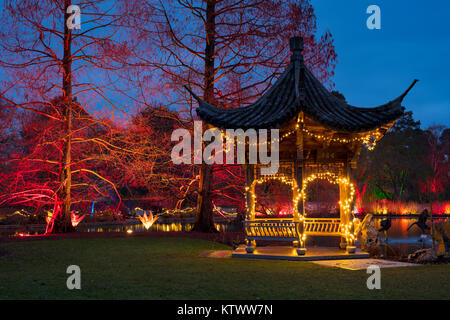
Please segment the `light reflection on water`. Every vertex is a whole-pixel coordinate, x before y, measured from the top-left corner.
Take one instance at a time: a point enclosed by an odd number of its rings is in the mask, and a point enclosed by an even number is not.
[[[124,232],[130,229],[135,232],[180,232],[191,231],[194,223],[178,222],[174,222],[170,223],[156,223],[148,230],[145,229],[143,225],[139,223],[135,224],[122,225],[114,224],[95,227],[88,227],[81,225],[77,228],[78,231],[85,232]],[[388,232],[388,237],[390,241],[412,241],[419,240],[421,235],[421,231],[417,226],[413,226],[410,230],[407,230],[412,223],[416,221],[415,219],[405,218],[392,218],[391,227]],[[216,223],[215,225],[218,230],[222,232],[232,232],[237,231],[238,227],[236,225],[228,223]],[[379,228],[379,222],[386,218],[375,218],[376,222],[376,227]],[[427,225],[431,226],[430,220]],[[384,238],[384,234],[380,235]]]
[[[380,239],[384,242],[393,247],[399,248],[402,256],[424,247],[428,248],[431,247],[431,238],[428,230],[426,239],[421,238],[421,231],[416,225],[408,230],[408,227],[417,220],[413,218],[397,218],[393,217],[391,227],[387,234],[388,238],[386,242],[384,233],[380,234]],[[186,232],[191,231],[194,223],[180,222],[165,223],[157,222],[147,231],[141,223],[127,224],[105,224],[93,227],[81,224],[76,229],[81,232],[99,233],[106,232],[126,232],[130,230],[133,232]],[[216,223],[215,226],[221,232],[237,232],[240,228],[236,224],[226,223]],[[327,237],[311,237],[307,244],[314,245],[330,246],[330,240],[334,241],[339,239],[327,239]],[[17,235],[24,230],[1,230],[1,235]],[[32,230],[28,230],[27,234],[42,234],[44,230],[40,231]],[[376,217],[376,227],[379,228],[379,222],[386,218],[380,218]],[[428,220],[428,226],[431,226],[431,222]]]
[[[406,242],[408,241],[412,242],[420,240],[422,232],[416,225],[411,227],[408,231],[409,226],[417,220],[413,218],[412,219],[408,218],[392,218],[391,223],[391,227],[388,231],[388,241]],[[379,225],[380,221],[386,218],[376,218],[377,227],[381,227]],[[431,228],[431,221],[428,221],[427,224]],[[384,233],[379,235],[384,239]],[[433,221],[438,221],[438,219],[434,219]]]
[[[172,223],[156,223],[147,231],[142,224],[122,225],[113,225],[97,227],[87,227],[80,225],[77,231],[86,232],[125,232],[129,230],[136,232],[188,232],[192,230],[194,223],[176,222]],[[217,223],[215,225],[219,232],[230,232],[237,231],[237,228],[233,225],[226,223]]]
[[[421,236],[421,231],[417,226],[413,226],[411,229],[407,230],[410,225],[417,220],[408,218],[392,218],[391,227],[387,234],[387,241],[384,233],[380,234],[380,240],[390,246],[398,248],[403,256],[422,248],[427,248],[431,247],[431,238],[428,234],[424,240]],[[135,232],[178,232],[189,231],[193,228],[193,223],[177,222],[172,223],[156,223],[147,231],[142,224],[127,225],[119,226],[110,226],[85,229],[79,228],[79,231],[96,232],[125,232],[128,230]],[[333,246],[338,244],[339,239],[327,239],[330,237],[311,237],[306,244],[311,245]],[[227,223],[217,223],[216,228],[221,232],[230,232],[239,231],[237,226]],[[379,222],[386,218],[376,218],[376,227],[379,228]],[[428,225],[432,226],[429,220]]]
[[[387,231],[387,240],[384,233],[380,233],[380,240],[384,243],[395,248],[399,249],[401,255],[405,256],[418,250],[424,248],[430,248],[432,244],[432,241],[429,230],[423,237],[422,232],[420,228],[415,225],[408,230],[408,227],[417,220],[413,218],[392,218],[391,223],[391,228]],[[385,218],[376,218],[376,223],[378,223]],[[428,221],[427,225],[431,228],[431,221]],[[437,221],[439,219],[433,219],[433,221]]]

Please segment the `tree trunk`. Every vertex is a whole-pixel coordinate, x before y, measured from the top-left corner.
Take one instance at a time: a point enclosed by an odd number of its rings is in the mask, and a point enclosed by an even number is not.
[[[212,183],[212,166],[204,163],[201,165],[200,176],[199,191],[197,203],[197,212],[196,221],[192,231],[207,232],[217,232],[214,222],[211,199]],[[215,68],[214,64],[215,60],[215,10],[216,0],[208,0],[207,2],[205,30],[206,34],[205,60],[204,93],[204,100],[209,103],[214,103],[214,88]]]
[[[56,223],[54,230],[56,232],[67,232],[74,231],[71,221],[71,169],[72,117],[72,81],[71,66],[72,62],[71,51],[72,33],[66,24],[67,20],[71,14],[67,14],[67,9],[70,4],[70,0],[65,0],[64,11],[64,36],[63,67],[63,101],[62,105],[65,123],[64,122],[63,137],[63,148],[61,174],[61,193],[60,198],[62,201],[62,209],[60,223]]]

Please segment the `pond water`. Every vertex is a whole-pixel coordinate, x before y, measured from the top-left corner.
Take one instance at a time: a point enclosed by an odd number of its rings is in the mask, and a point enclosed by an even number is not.
[[[415,225],[408,230],[409,226],[416,221],[416,218],[392,218],[392,224],[390,228],[387,233],[387,239],[385,238],[385,234],[381,232],[380,237],[382,242],[399,249],[401,255],[404,256],[414,252],[419,249],[424,248],[430,248],[432,244],[432,241],[429,230],[426,235],[422,235],[421,229]],[[377,222],[382,220],[385,218],[377,218]],[[431,223],[432,222],[428,221],[427,225],[431,227]],[[439,219],[433,219],[433,221],[437,221]]]
[[[417,226],[413,226],[411,229],[407,230],[410,225],[417,220],[414,218],[399,218],[393,217],[391,227],[388,232],[386,240],[384,234],[380,235],[382,242],[390,246],[398,249],[400,255],[405,256],[419,249],[431,247],[432,241],[428,233],[426,237],[422,237],[422,232]],[[175,223],[155,223],[148,231],[140,224],[117,226],[107,226],[101,227],[80,229],[80,231],[93,232],[125,232],[130,229],[134,232],[141,232],[145,231],[150,232],[172,232],[189,231],[193,228],[193,223],[173,222]],[[337,246],[339,242],[338,237],[309,237],[307,244],[309,246],[319,245],[326,246],[326,245]],[[240,231],[237,225],[224,222],[216,224],[216,228],[222,232],[233,232]],[[376,218],[377,224],[385,218]],[[429,227],[432,223],[428,221]],[[386,249],[387,246],[382,247]]]
[[[400,218],[392,217],[392,225],[387,234],[388,237],[386,241],[384,234],[380,235],[382,242],[387,244],[392,247],[398,248],[401,255],[404,256],[421,248],[427,248],[431,247],[431,238],[428,234],[425,238],[421,237],[422,233],[418,227],[414,226],[409,230],[407,230],[410,225],[417,220],[414,218]],[[80,224],[77,230],[83,232],[176,232],[189,231],[193,228],[193,223],[181,222],[173,222],[169,223],[159,222],[156,223],[147,231],[140,222],[136,221],[135,222],[126,224],[104,224],[95,226],[91,226]],[[340,240],[336,237],[308,237],[307,246],[337,246]],[[222,232],[233,232],[240,231],[238,225],[225,222],[215,224],[217,229]],[[0,229],[0,235],[10,235],[17,234],[24,231],[15,229]],[[43,230],[28,228],[30,234],[36,234],[43,233]],[[376,218],[377,223],[385,218]],[[428,221],[429,227],[432,222]]]

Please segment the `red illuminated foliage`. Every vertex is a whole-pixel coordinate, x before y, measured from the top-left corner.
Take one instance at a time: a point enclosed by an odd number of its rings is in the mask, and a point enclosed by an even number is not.
[[[136,49],[135,59],[128,61],[129,65],[146,71],[138,79],[133,78],[141,94],[140,102],[145,104],[149,97],[155,97],[161,101],[167,100],[167,105],[176,105],[186,119],[193,120],[194,103],[189,95],[181,89],[183,85],[189,85],[195,92],[201,92],[205,101],[227,108],[239,107],[252,102],[268,89],[289,61],[289,37],[300,34],[305,40],[305,62],[318,78],[331,87],[336,55],[331,34],[327,32],[320,39],[316,37],[317,27],[313,8],[309,0],[262,1],[256,0],[233,1],[229,0],[187,1],[180,0],[171,2],[128,0],[123,3],[130,40],[140,45]],[[200,169],[200,178],[198,190],[197,217],[194,230],[210,232],[215,231],[212,215],[212,201],[214,181],[212,167],[203,163]],[[219,169],[223,173],[228,171]]]
[[[173,165],[171,158],[171,151],[174,144],[171,140],[172,131],[185,125],[175,112],[171,112],[157,107],[145,109],[137,114],[126,129],[120,127],[116,128],[112,142],[117,146],[126,147],[129,152],[115,151],[106,156],[107,164],[105,168],[110,176],[114,176],[114,180],[120,187],[120,192],[125,198],[134,199],[162,199],[165,207],[181,206],[182,202],[186,201],[185,205],[192,205],[192,191],[189,187],[196,179],[195,167],[187,165]]]
[[[427,167],[425,181],[421,182],[422,192],[433,194],[433,199],[440,193],[444,191],[449,185],[449,178],[448,174],[450,170],[449,162],[450,146],[448,139],[448,129],[440,125],[430,126],[425,132],[427,145],[427,151],[424,156]]]
[[[108,123],[94,117],[78,102],[77,97],[86,106],[93,102],[102,102],[114,107],[110,97],[106,97],[105,91],[111,87],[115,71],[121,66],[115,62],[126,51],[115,30],[109,27],[120,20],[120,16],[104,12],[105,1],[90,1],[81,5],[82,13],[91,18],[83,23],[81,32],[68,29],[66,21],[69,16],[67,9],[71,4],[69,0],[60,1],[36,0],[12,1],[6,0],[3,5],[1,21],[6,27],[0,30],[1,53],[0,66],[5,77],[0,95],[2,108],[15,109],[32,113],[19,115],[22,145],[8,155],[4,163],[12,168],[9,175],[4,178],[2,201],[31,205],[39,208],[43,206],[54,208],[53,216],[56,228],[47,231],[73,231],[71,220],[72,205],[84,203],[93,194],[105,194],[104,186],[108,185],[110,189],[117,189],[113,183],[93,169],[102,156],[113,148],[107,141],[109,132]]]

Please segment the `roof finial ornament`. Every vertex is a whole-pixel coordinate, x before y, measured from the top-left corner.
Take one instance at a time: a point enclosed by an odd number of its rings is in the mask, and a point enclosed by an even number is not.
[[[303,46],[303,38],[299,36],[294,36],[296,37],[291,37],[289,43],[290,41],[290,48],[293,53],[291,57],[291,60],[298,60],[303,58],[302,54]]]

